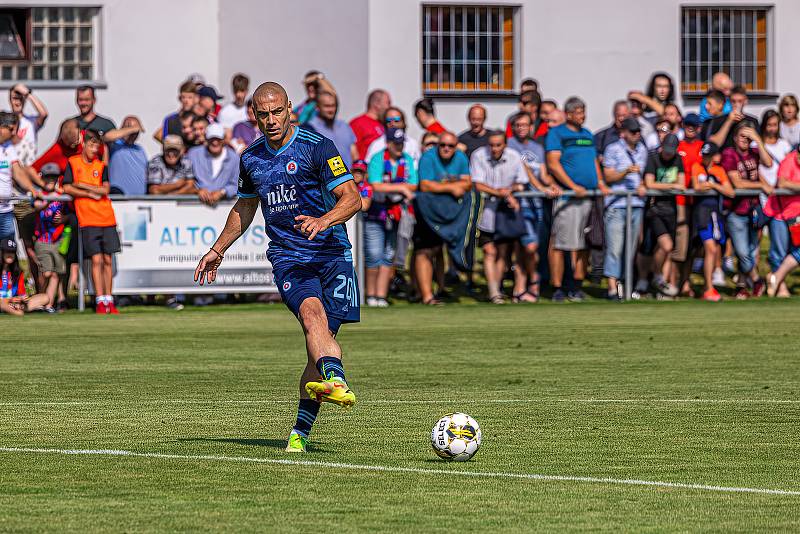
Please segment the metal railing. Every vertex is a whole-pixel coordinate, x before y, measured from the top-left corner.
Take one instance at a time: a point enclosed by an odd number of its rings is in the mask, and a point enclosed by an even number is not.
[[[608,196],[625,197],[626,223],[626,236],[631,236],[632,228],[633,198],[637,197],[642,198],[657,196],[675,196],[696,197],[721,196],[716,192],[685,190],[664,191],[660,190],[647,190],[646,195],[641,196],[635,191],[611,188],[611,193],[606,195],[598,189],[588,190],[582,198],[591,198]],[[196,195],[116,195],[112,194],[108,196],[112,200],[125,201],[165,201],[200,202]],[[630,300],[632,295],[632,286],[634,251],[633,244],[635,239],[625,238],[624,258],[625,272],[624,296],[625,300]],[[32,202],[36,199],[30,194],[25,195],[0,196],[0,201],[19,202]],[[514,196],[521,198],[554,198],[549,195],[540,191],[515,192]],[[738,197],[753,197],[761,195],[762,191],[758,189],[736,189],[734,194]],[[40,198],[49,201],[73,201],[72,197],[68,195],[46,195]],[[779,196],[800,196],[800,191],[785,189],[775,189],[772,194]],[[82,243],[80,233],[80,227],[78,227],[78,244],[79,264],[82,265]],[[79,282],[79,295],[84,295],[85,285],[83,278],[82,269],[80,269]],[[564,190],[559,197],[578,197],[573,190]],[[79,309],[83,311],[84,305],[83,298],[79,298]],[[363,296],[363,276],[361,276],[361,292]],[[362,254],[357,254],[361,264],[363,261]],[[361,232],[361,225],[357,225],[357,231]],[[357,239],[357,243],[362,243],[361,239]]]

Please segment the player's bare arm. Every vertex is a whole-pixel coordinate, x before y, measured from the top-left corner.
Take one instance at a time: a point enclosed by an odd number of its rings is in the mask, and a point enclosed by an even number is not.
[[[332,190],[333,195],[336,197],[337,201],[333,208],[327,213],[322,216],[317,218],[306,215],[299,215],[294,219],[299,222],[294,227],[311,240],[312,240],[321,232],[326,230],[331,227],[341,224],[347,221],[361,209],[361,199],[354,181],[350,180],[341,184]]]
[[[259,202],[257,198],[239,198],[230,211],[225,226],[220,235],[212,247],[201,259],[195,271],[194,280],[202,285],[206,282],[211,283],[215,281],[217,271],[224,257],[225,252],[249,227],[252,222],[258,208]]]

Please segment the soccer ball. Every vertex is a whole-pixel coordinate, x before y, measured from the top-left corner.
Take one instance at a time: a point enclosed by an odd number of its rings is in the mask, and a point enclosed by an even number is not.
[[[453,413],[443,416],[434,426],[431,433],[431,443],[434,451],[440,458],[457,461],[466,461],[474,456],[481,444],[482,434],[477,421],[467,414],[461,413]]]

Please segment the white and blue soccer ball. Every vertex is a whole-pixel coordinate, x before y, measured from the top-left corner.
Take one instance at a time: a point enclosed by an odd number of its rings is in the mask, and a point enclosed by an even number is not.
[[[472,458],[478,450],[481,444],[482,435],[480,427],[475,419],[464,413],[452,413],[444,416],[434,425],[431,434],[431,442],[434,452],[443,459],[457,461],[466,461]]]

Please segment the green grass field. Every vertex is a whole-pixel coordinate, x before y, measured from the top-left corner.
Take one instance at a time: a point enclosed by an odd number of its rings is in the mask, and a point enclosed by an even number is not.
[[[297,379],[305,358],[301,332],[294,318],[280,305],[221,306],[173,313],[137,308],[117,317],[68,315],[1,319],[4,335],[0,366],[0,483],[0,531],[265,531],[276,532],[429,531],[797,531],[800,527],[800,343],[797,336],[798,301],[699,302],[512,306],[466,305],[432,309],[413,305],[363,312],[363,323],[342,328],[347,374],[360,402],[350,414],[325,405],[312,435],[314,448],[300,460],[281,451],[295,415]],[[439,461],[429,447],[430,428],[442,414],[455,410],[471,413],[484,428],[484,445],[472,461],[461,464]],[[706,486],[785,490],[785,494],[632,484],[627,479]],[[12,451],[8,448],[137,452],[145,456]],[[610,478],[606,482],[547,478],[556,476]],[[546,475],[543,479],[517,477],[513,474]],[[276,463],[285,460],[319,463]]]

